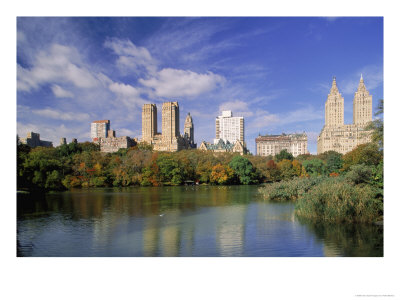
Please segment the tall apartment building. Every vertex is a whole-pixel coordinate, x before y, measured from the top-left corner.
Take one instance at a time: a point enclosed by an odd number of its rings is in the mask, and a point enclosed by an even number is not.
[[[93,142],[99,141],[97,140],[100,138],[106,138],[108,137],[108,133],[110,129],[110,120],[100,120],[98,121],[93,121],[91,124],[91,138]]]
[[[165,102],[162,106],[162,132],[161,134],[157,132],[157,109],[155,104],[144,104],[142,111],[142,141],[153,145],[153,149],[157,151],[170,151],[168,152],[178,151],[184,149],[194,148],[197,146],[190,140],[190,136],[186,135],[182,136],[180,134],[179,119],[179,106],[178,102]],[[194,129],[193,122],[191,119],[192,131],[192,136],[194,136]]]
[[[352,150],[357,146],[371,141],[371,132],[365,130],[366,125],[372,121],[372,97],[367,90],[361,74],[361,76],[357,91],[355,93],[353,101],[353,124],[344,124],[343,112],[344,110],[344,99],[340,94],[336,84],[336,80],[334,77],[331,89],[325,104],[325,124],[317,140],[317,153],[320,154],[324,152],[332,150],[344,154]]]
[[[144,104],[142,110],[142,139],[144,142],[151,143],[152,139],[157,135],[157,108],[155,104]]]
[[[244,144],[244,117],[233,117],[232,111],[222,111],[222,115],[216,118],[216,137],[214,141],[215,145],[221,138],[225,142],[229,141],[231,143],[235,143],[237,140]]]
[[[273,156],[280,153],[281,151],[285,149],[295,157],[299,155],[309,153],[307,149],[307,136],[304,132],[303,134],[293,134],[271,135],[259,136],[255,139],[256,147],[256,155],[265,156]]]
[[[162,106],[162,140],[166,143],[172,143],[174,139],[178,138],[180,134],[179,121],[179,106],[178,102],[165,102]]]

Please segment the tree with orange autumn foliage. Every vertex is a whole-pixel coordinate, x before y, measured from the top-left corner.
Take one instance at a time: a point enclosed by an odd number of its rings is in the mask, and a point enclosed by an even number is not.
[[[216,184],[229,184],[234,178],[234,171],[229,166],[225,166],[219,163],[212,168],[212,171],[210,177],[210,182]]]

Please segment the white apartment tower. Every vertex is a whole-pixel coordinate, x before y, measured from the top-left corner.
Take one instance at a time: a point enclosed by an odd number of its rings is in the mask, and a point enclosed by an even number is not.
[[[91,124],[91,137],[92,141],[96,141],[100,138],[106,138],[108,137],[108,133],[110,129],[110,120],[101,120],[97,121],[93,121]]]
[[[244,117],[233,117],[232,111],[222,111],[222,115],[216,118],[216,137],[214,142],[216,145],[221,138],[225,143],[228,141],[233,144],[237,141],[244,143]]]

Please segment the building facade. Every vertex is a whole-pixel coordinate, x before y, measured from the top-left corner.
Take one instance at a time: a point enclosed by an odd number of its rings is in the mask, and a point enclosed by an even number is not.
[[[295,157],[302,154],[308,154],[307,143],[307,136],[305,133],[299,134],[283,134],[281,135],[271,135],[259,136],[255,139],[256,147],[256,155],[265,156],[273,156],[280,153],[282,150],[286,150],[290,153]]]
[[[100,151],[102,152],[109,153],[116,152],[120,149],[126,149],[134,146],[137,144],[136,140],[131,138],[127,136],[118,137],[112,136],[114,137],[110,137],[102,138],[104,137],[99,138]]]
[[[189,112],[185,120],[184,127],[184,136],[188,139],[191,144],[194,144],[194,126],[192,118]]]
[[[184,149],[195,148],[194,139],[194,128],[193,121],[190,115],[190,120],[184,125],[189,127],[184,129],[189,131],[190,135],[180,135],[179,116],[179,106],[178,102],[165,102],[162,106],[162,133],[157,133],[157,109],[155,104],[144,104],[142,110],[142,141],[152,145],[154,150],[159,151],[163,151],[174,152]],[[193,139],[189,138],[193,136]]]
[[[245,147],[242,142],[238,140],[237,139],[235,143],[230,143],[229,141],[225,142],[221,139],[216,143],[212,144],[204,141],[200,144],[199,150],[216,152],[216,153],[231,152],[239,153],[242,155],[247,153],[247,151]]]
[[[150,144],[155,136],[157,135],[157,108],[155,104],[144,104],[142,110],[142,141],[146,142]]]
[[[366,125],[372,121],[372,97],[367,90],[361,75],[359,84],[353,100],[353,124],[344,124],[344,119],[343,115],[344,107],[344,100],[338,89],[335,78],[333,79],[332,86],[325,105],[325,124],[317,140],[317,153],[320,154],[324,152],[332,150],[344,154],[352,150],[357,146],[371,141],[371,131],[365,130]]]
[[[25,144],[33,148],[40,146],[43,147],[53,147],[53,143],[49,141],[40,140],[40,135],[39,133],[29,132],[26,138],[19,138],[19,142],[23,144]]]
[[[230,143],[234,143],[238,140],[244,144],[245,139],[244,132],[244,117],[233,117],[232,111],[222,111],[222,115],[217,117],[215,122],[216,126],[216,137],[214,143],[217,143],[221,138],[225,142],[229,141]]]
[[[95,142],[100,138],[106,138],[108,137],[108,133],[110,129],[110,120],[101,120],[97,121],[93,121],[91,124],[91,138],[93,142]]]

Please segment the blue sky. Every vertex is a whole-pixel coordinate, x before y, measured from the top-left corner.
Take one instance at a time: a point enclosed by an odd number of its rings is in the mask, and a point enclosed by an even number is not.
[[[112,129],[116,130],[117,136],[127,135],[133,137],[141,137],[141,108],[144,103],[157,103],[161,120],[161,103],[167,101],[179,101],[182,133],[185,115],[190,112],[193,117],[196,142],[211,141],[215,136],[215,119],[222,110],[232,110],[235,116],[245,116],[245,137],[249,150],[254,153],[256,136],[260,133],[279,134],[305,131],[308,135],[310,153],[316,153],[316,138],[324,125],[324,106],[334,75],[345,102],[345,123],[351,123],[353,96],[362,73],[367,88],[373,96],[373,108],[383,96],[383,17],[353,17],[335,18],[301,17],[145,18],[77,18],[62,18],[18,17],[17,22],[17,133],[24,138],[28,131],[40,132],[42,138],[58,145],[61,137],[83,141],[90,139],[90,124],[93,120],[110,119]]]

